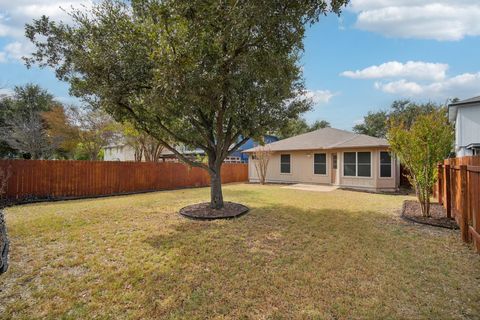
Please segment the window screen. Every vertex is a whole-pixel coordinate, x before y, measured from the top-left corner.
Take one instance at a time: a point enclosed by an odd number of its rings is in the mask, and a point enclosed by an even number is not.
[[[314,174],[321,174],[325,175],[326,173],[326,155],[325,153],[322,153],[318,154],[314,154]]]
[[[282,154],[281,156],[280,167],[281,165],[280,171],[281,169],[281,173],[290,173],[291,166],[290,165],[290,154]]]
[[[391,160],[391,154],[388,152],[380,152],[380,176],[383,177],[391,177],[391,169],[392,165]]]
[[[344,155],[344,176],[356,176],[356,153],[354,152],[345,152]]]
[[[358,165],[358,176],[361,177],[370,177],[371,175],[371,153],[369,152],[359,152],[357,153]]]

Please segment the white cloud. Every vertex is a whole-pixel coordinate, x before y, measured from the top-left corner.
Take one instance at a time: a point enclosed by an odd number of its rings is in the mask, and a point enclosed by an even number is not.
[[[351,10],[358,14],[356,23],[356,27],[360,29],[379,33],[389,37],[428,39],[433,39],[441,41],[447,41],[460,40],[467,36],[480,36],[480,1],[476,0],[366,0],[352,0],[350,7]]]
[[[314,105],[324,104],[329,102],[336,94],[328,90],[307,90],[304,95],[306,98],[311,99]]]
[[[0,62],[7,62],[10,60],[17,60],[26,54],[31,52],[31,46],[24,35],[24,30],[25,24],[33,21],[33,19],[37,19],[44,15],[51,17],[54,21],[60,21],[69,22],[70,18],[66,12],[72,7],[77,8],[82,6],[91,7],[93,0],[18,0],[14,1],[0,0],[0,37],[4,37],[9,38],[12,42],[7,44],[0,53]]]
[[[392,61],[377,65],[371,66],[361,70],[341,72],[341,75],[347,77],[355,79],[377,79],[381,78],[404,77],[433,80],[441,80],[445,78],[448,65],[440,63],[430,63],[418,61],[410,61],[403,63],[396,61]]]
[[[0,2],[0,36],[6,36],[14,38],[19,38],[24,36],[24,24],[30,22],[34,19],[37,19],[44,15],[48,16],[55,20],[70,21],[70,18],[65,10],[68,10],[73,7],[78,8],[82,6],[90,7],[93,3],[92,0],[22,0],[10,1],[6,0]]]
[[[8,88],[6,88],[0,87],[0,97],[8,96],[12,96],[14,92],[13,91],[12,89]]]
[[[394,61],[376,65],[370,66],[361,70],[341,72],[341,75],[347,77],[355,79],[378,79],[374,84],[374,88],[389,94],[404,97],[418,97],[430,99],[434,99],[454,97],[466,97],[480,94],[480,72],[474,73],[465,73],[454,76],[447,76],[448,64],[424,62],[412,62],[402,63]]]
[[[404,96],[411,97],[439,98],[460,97],[466,98],[470,96],[480,95],[480,72],[476,73],[465,73],[440,81],[424,84],[403,79],[396,81],[381,83],[379,82],[375,83],[375,88],[387,93]]]
[[[361,119],[354,120],[353,123],[355,125],[365,124],[364,123],[364,118],[359,118]]]

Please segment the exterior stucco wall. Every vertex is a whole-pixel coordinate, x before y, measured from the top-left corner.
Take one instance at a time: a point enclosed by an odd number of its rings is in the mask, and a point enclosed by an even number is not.
[[[395,157],[392,157],[392,172],[391,177],[387,178],[380,177],[380,151],[388,151],[385,149],[348,149],[343,150],[318,150],[304,151],[276,152],[272,154],[267,170],[267,182],[274,183],[303,183],[334,184],[343,187],[371,190],[386,190],[393,191],[397,189],[399,179],[398,166]],[[343,152],[363,152],[365,151],[371,152],[371,177],[346,177],[343,173]],[[313,153],[326,153],[327,165],[326,163],[327,170],[326,175],[322,175],[314,174],[314,160]],[[280,173],[280,154],[291,154],[291,174]],[[249,165],[249,182],[259,182],[254,162],[250,158]],[[337,153],[337,164],[336,177],[332,181],[332,154]]]
[[[109,147],[104,149],[104,161],[134,161],[135,159],[135,153],[133,148],[127,145],[118,145],[120,146],[115,146]]]

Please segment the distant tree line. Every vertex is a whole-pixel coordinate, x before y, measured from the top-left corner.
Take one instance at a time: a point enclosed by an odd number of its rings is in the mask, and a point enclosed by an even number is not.
[[[389,109],[377,111],[371,111],[364,117],[363,122],[354,126],[352,131],[359,133],[381,138],[386,138],[389,127],[392,119],[395,119],[395,123],[402,123],[407,128],[411,128],[417,116],[430,114],[434,111],[442,108],[442,106],[431,102],[427,103],[416,103],[409,100],[396,100],[391,105]]]
[[[325,120],[316,120],[312,125],[308,124],[306,120],[301,117],[289,120],[285,125],[278,130],[272,133],[277,137],[283,139],[313,131],[331,126],[329,122]]]
[[[130,146],[134,151],[136,161],[158,161],[164,148],[160,142],[147,134],[136,129],[128,122],[122,124],[114,121],[112,117],[99,109],[88,106],[79,107],[64,104],[56,99],[49,92],[34,84],[14,87],[13,94],[0,96],[0,158],[49,159],[103,160],[103,148],[111,144],[122,144]]]

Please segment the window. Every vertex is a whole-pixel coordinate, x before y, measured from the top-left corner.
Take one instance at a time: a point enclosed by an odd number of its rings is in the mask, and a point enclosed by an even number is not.
[[[356,176],[356,153],[354,152],[345,152],[344,155],[344,176]]]
[[[292,172],[290,170],[290,154],[283,154],[281,155],[280,166],[281,166],[280,171],[282,173],[288,173]]]
[[[359,152],[357,153],[358,167],[358,176],[363,177],[370,177],[371,175],[371,153],[369,152]]]
[[[344,176],[361,177],[371,177],[371,152],[344,152]]]
[[[388,152],[383,151],[381,152],[380,153],[380,177],[391,177],[391,167],[392,169],[391,154]]]
[[[332,159],[333,165],[333,169],[337,170],[335,169],[337,169],[337,154],[335,154],[337,153],[333,154]]]
[[[325,153],[321,153],[319,154],[314,154],[314,174],[317,174],[326,175],[326,155]]]

